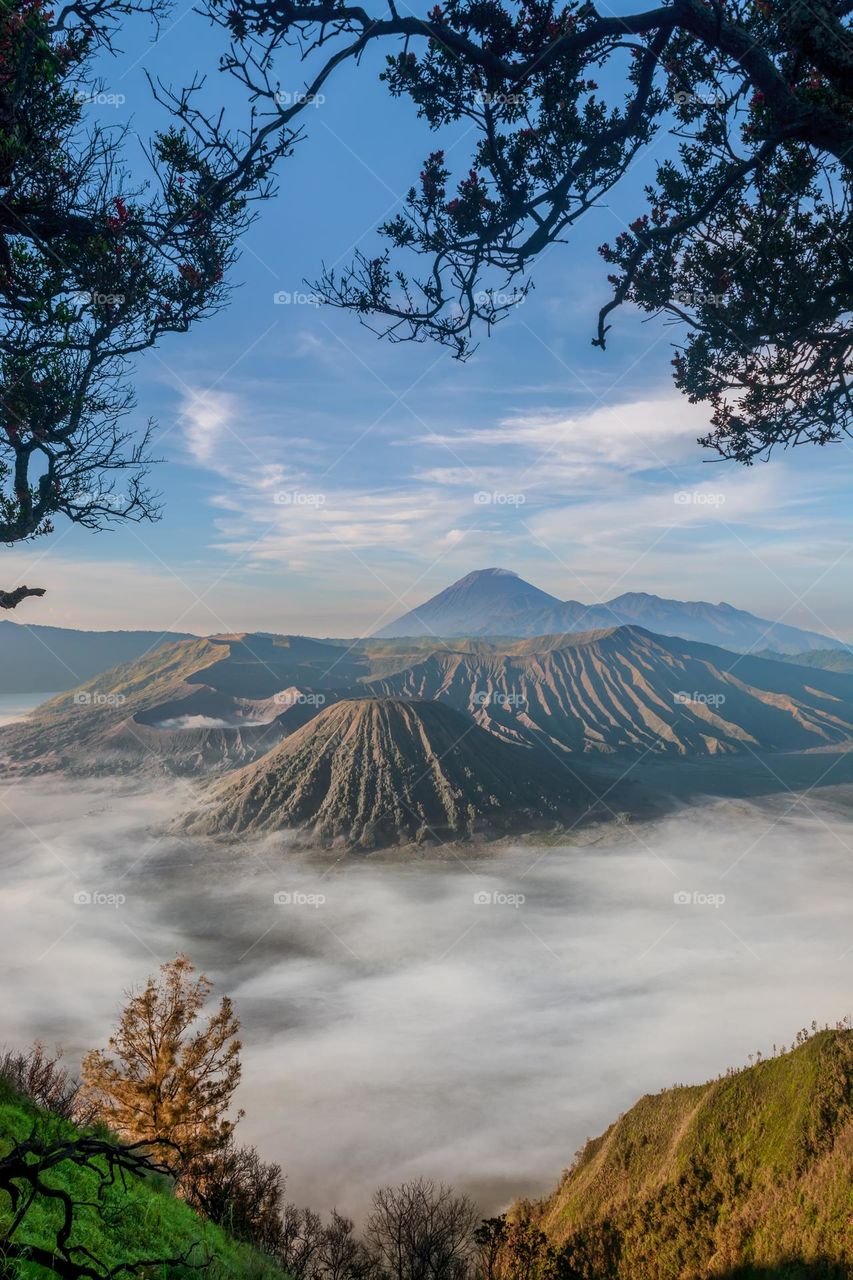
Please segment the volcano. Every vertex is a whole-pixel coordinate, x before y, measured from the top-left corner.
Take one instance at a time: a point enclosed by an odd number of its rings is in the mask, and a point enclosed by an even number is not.
[[[255,764],[246,767],[216,786],[207,809],[186,816],[182,828],[195,833],[218,834],[298,829],[323,842],[364,849],[462,839],[476,835],[492,836],[556,822],[562,814],[584,808],[574,775],[543,752],[501,742],[466,715],[443,704],[411,700],[366,698],[341,701],[327,708]]]

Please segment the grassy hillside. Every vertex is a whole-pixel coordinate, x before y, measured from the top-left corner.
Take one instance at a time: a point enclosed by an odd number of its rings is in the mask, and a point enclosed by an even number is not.
[[[588,1143],[553,1195],[534,1208],[534,1217],[551,1242],[562,1250],[566,1280],[697,1280],[701,1277],[853,1277],[853,1030],[819,1032],[792,1051],[705,1085],[673,1088],[641,1100],[600,1137]]]
[[[199,1218],[188,1206],[173,1198],[165,1179],[128,1177],[124,1187],[120,1180],[108,1188],[102,1200],[102,1213],[92,1206],[79,1209],[70,1243],[84,1246],[101,1261],[105,1273],[117,1264],[148,1258],[173,1258],[185,1255],[192,1244],[198,1243],[190,1258],[195,1266],[180,1265],[150,1269],[150,1280],[186,1280],[195,1275],[210,1280],[284,1280],[284,1273],[255,1251],[232,1240],[221,1229]],[[75,1137],[74,1127],[33,1107],[0,1084],[0,1158],[18,1141],[28,1138],[37,1122],[39,1137],[61,1140]],[[34,1202],[14,1237],[17,1242],[52,1248],[61,1219],[59,1204],[41,1197]],[[93,1172],[71,1166],[66,1161],[45,1177],[50,1186],[70,1193],[76,1201],[96,1201],[98,1179]],[[36,1263],[15,1263],[15,1280],[45,1280],[52,1273]],[[0,1237],[9,1229],[12,1210],[8,1196],[0,1192]],[[209,1260],[207,1268],[198,1267]]]

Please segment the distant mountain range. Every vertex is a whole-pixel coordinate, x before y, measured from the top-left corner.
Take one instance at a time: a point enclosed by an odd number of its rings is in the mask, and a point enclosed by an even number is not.
[[[723,603],[683,602],[641,593],[626,593],[603,604],[585,605],[573,600],[562,601],[506,570],[494,568],[474,571],[380,631],[368,642],[375,654],[377,640],[407,638],[424,642],[438,638],[521,637],[560,635],[636,624],[653,632],[720,646],[740,652],[772,651],[781,656],[814,652],[850,654],[850,667],[823,656],[808,663],[839,670],[853,669],[853,648],[828,636],[763,619]],[[187,633],[144,631],[86,631],[0,620],[0,694],[56,693],[76,687],[104,671],[141,657],[165,643],[198,638]],[[315,641],[305,637],[304,645],[334,645],[336,641]],[[366,642],[356,642],[356,651]]]
[[[0,694],[51,693],[71,688],[116,665],[136,659],[166,642],[190,638],[188,633],[167,633],[152,631],[84,631],[66,628],[18,623],[0,619]]]
[[[725,603],[683,602],[638,592],[626,593],[604,603],[586,605],[574,600],[561,601],[504,569],[492,568],[474,571],[376,633],[378,637],[542,636],[636,624],[658,634],[673,635],[700,642],[716,644],[740,652],[771,649],[781,653],[797,653],[815,649],[847,649],[843,643],[825,635],[764,619]]]
[[[605,1280],[685,1280],[709,1276],[728,1280],[841,1280],[853,1274],[853,1222],[850,1211],[850,1189],[853,1184],[853,1031],[841,1029],[818,1032],[786,1053],[702,1085],[671,1088],[643,1098],[599,1137],[587,1143],[552,1195],[537,1205],[519,1205],[511,1216],[527,1218],[560,1256],[556,1274]]]
[[[845,673],[853,673],[853,649],[834,649],[814,650],[807,652],[792,654],[784,654],[768,650],[755,655],[758,656],[803,666]]]
[[[377,699],[400,704],[438,703],[486,734],[486,740],[515,750],[521,770],[531,748],[565,760],[644,755],[699,759],[742,752],[799,751],[837,747],[853,742],[853,675],[733,653],[718,647],[653,634],[638,626],[620,626],[593,632],[519,640],[375,640],[349,648],[303,637],[226,636],[178,641],[104,673],[42,705],[29,719],[0,729],[0,759],[7,771],[158,772],[192,775],[226,772],[261,761],[303,727],[338,703]],[[391,758],[404,747],[394,742],[394,733],[411,734],[419,721],[390,715],[381,728]],[[365,751],[356,758],[368,773],[352,785],[376,786],[370,775],[386,766]],[[476,807],[476,771],[472,771],[470,802]],[[349,707],[354,731],[362,723]]]

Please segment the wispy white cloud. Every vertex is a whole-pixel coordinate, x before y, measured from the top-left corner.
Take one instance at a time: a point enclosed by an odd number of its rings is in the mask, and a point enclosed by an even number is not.
[[[586,413],[568,415],[560,411],[508,416],[492,424],[451,431],[428,432],[407,443],[464,451],[497,448],[527,452],[533,461],[537,457],[550,456],[562,467],[580,465],[587,469],[592,463],[605,463],[627,471],[636,471],[671,466],[695,453],[697,437],[707,429],[707,412],[673,394],[656,398],[597,407]]]
[[[353,415],[325,432],[292,414],[290,405],[250,382],[218,392],[186,393],[179,422],[189,463],[207,483],[207,549],[194,540],[192,552],[139,531],[122,539],[123,551],[99,564],[54,547],[8,554],[6,579],[41,581],[50,591],[44,602],[27,610],[27,619],[81,626],[149,626],[205,632],[251,628],[355,635],[411,607],[471,569],[494,563],[509,566],[561,598],[604,599],[630,588],[687,598],[722,599],[776,617],[802,597],[789,621],[816,627],[812,609],[833,631],[853,632],[842,563],[821,577],[850,543],[849,519],[840,503],[826,500],[845,483],[840,468],[828,475],[811,454],[751,469],[705,464],[694,439],[703,429],[701,414],[672,393],[581,413],[515,414],[477,428],[454,424],[435,432],[413,432],[411,448],[394,448],[388,434]]]
[[[192,459],[201,466],[210,465],[215,459],[222,444],[224,435],[234,415],[236,406],[235,398],[223,392],[199,393],[186,401],[181,416],[185,445]]]

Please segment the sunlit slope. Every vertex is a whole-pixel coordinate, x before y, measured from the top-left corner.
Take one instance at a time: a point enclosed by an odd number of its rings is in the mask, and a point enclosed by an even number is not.
[[[140,660],[120,666],[41,706],[29,721],[0,729],[0,761],[28,772],[60,768],[77,772],[159,770],[187,774],[233,769],[257,760],[328,706],[343,699],[384,698],[439,702],[473,717],[482,728],[506,742],[571,755],[645,754],[698,758],[738,752],[801,751],[841,746],[853,740],[853,675],[741,655],[719,648],[654,634],[638,627],[623,626],[578,634],[543,636],[517,641],[368,641],[348,648],[305,637],[224,636],[166,644]]]
[[[576,1274],[604,1280],[691,1280],[711,1276],[846,1277],[853,1273],[853,1031],[821,1031],[792,1051],[705,1085],[674,1088],[643,1098],[600,1137],[589,1141],[553,1195],[534,1208],[534,1216],[553,1244],[567,1249]]]
[[[485,727],[509,740],[531,741],[544,736],[551,745],[573,752],[647,752],[704,756],[742,750],[802,750],[846,742],[853,737],[853,677],[738,655],[715,647],[656,635],[636,627],[619,627],[575,636],[541,637],[489,652],[440,648],[402,670],[369,683],[375,695],[439,700],[471,713]]]
[[[531,828],[581,806],[576,779],[551,759],[527,748],[505,745],[456,710],[433,702],[364,699],[342,701],[328,708],[264,758],[219,785],[207,809],[188,816],[185,826],[194,832],[217,833],[298,829],[320,839],[363,848],[452,839],[482,832],[493,834],[518,827]]]
[[[77,1168],[67,1162],[58,1164],[45,1180],[60,1193],[70,1195],[81,1207],[77,1212],[69,1243],[87,1250],[116,1276],[128,1274],[124,1266],[146,1258],[176,1259],[186,1256],[186,1261],[145,1269],[146,1276],[183,1280],[203,1275],[209,1280],[286,1280],[285,1273],[260,1253],[235,1241],[220,1228],[196,1215],[186,1204],[177,1199],[164,1178],[119,1177],[103,1192],[102,1213],[98,1214],[98,1179],[88,1170]],[[49,1141],[72,1140],[79,1132],[71,1125],[35,1108],[0,1085],[0,1152],[7,1153],[15,1142],[26,1140],[35,1133]],[[42,1249],[51,1249],[63,1220],[63,1205],[58,1198],[51,1201],[41,1197],[30,1206],[15,1236],[17,1242]],[[29,1261],[17,1260],[3,1273],[21,1280],[44,1280],[61,1273]],[[11,1224],[12,1210],[6,1195],[0,1204],[0,1230]],[[81,1268],[88,1264],[82,1253],[75,1256]]]
[[[11,766],[32,770],[65,769],[81,773],[103,769],[130,773],[148,769],[192,773],[231,768],[258,758],[337,695],[329,689],[320,699],[312,696],[334,670],[336,680],[356,676],[344,650],[302,637],[239,636],[187,640],[162,646],[141,659],[114,668],[40,706],[29,720],[0,729],[0,757]]]

